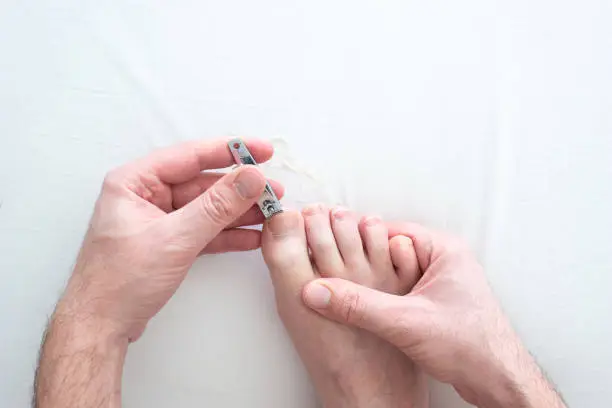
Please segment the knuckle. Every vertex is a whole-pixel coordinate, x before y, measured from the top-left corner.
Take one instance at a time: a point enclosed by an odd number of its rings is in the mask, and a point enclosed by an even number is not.
[[[112,191],[117,189],[121,186],[123,178],[121,174],[121,170],[119,168],[108,171],[106,174],[103,181],[103,189]]]
[[[350,291],[345,293],[340,303],[340,313],[342,317],[347,323],[352,324],[358,325],[361,321],[365,315],[365,305],[359,293],[354,291]]]
[[[201,210],[203,214],[215,224],[225,224],[234,218],[235,212],[231,198],[229,194],[221,189],[210,189],[203,197],[201,201]]]
[[[464,239],[454,235],[446,233],[440,233],[437,237],[437,243],[441,244],[440,246],[444,248],[448,252],[468,252],[470,249],[469,244]]]
[[[117,184],[119,177],[119,169],[113,169],[106,173],[104,177],[104,186],[109,186],[111,187]]]
[[[458,264],[461,264],[467,262],[476,262],[476,258],[469,244],[463,239],[452,236],[448,236],[444,241],[440,257],[450,260]]]

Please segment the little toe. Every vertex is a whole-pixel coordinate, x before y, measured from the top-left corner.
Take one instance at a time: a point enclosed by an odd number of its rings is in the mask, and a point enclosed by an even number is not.
[[[318,204],[307,207],[303,210],[303,214],[306,228],[306,233],[307,241],[311,251],[313,259],[318,271],[322,276],[329,277],[341,277],[344,269],[344,265],[333,234],[331,226],[329,209],[322,205]]]
[[[389,246],[388,229],[382,220],[378,217],[369,216],[363,218],[359,226],[363,243],[366,250],[367,257],[371,265],[377,273],[382,273],[387,271],[394,270],[389,251]]]
[[[299,212],[291,211],[286,211],[276,215],[264,223],[262,234],[262,252],[266,263],[271,273],[271,277],[275,286],[292,291],[301,289],[302,285],[314,278],[314,272],[309,257],[303,217]]]
[[[390,249],[391,259],[396,269],[402,290],[404,295],[409,292],[416,284],[420,277],[420,270],[414,246],[412,241],[409,237],[398,235],[390,239],[389,243]]]
[[[346,209],[337,207],[331,211],[331,220],[332,228],[338,248],[345,264],[350,267],[362,266],[366,260],[363,245],[359,231],[357,218],[354,213]]]

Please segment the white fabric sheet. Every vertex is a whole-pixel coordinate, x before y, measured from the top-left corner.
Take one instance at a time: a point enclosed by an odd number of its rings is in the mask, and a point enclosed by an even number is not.
[[[609,407],[612,400],[612,250],[612,24],[610,0],[538,1],[273,0],[175,1],[5,0],[0,7],[0,269],[0,406],[10,407],[27,405],[41,333],[68,276],[105,172],[154,148],[189,139],[234,135],[285,139],[293,155],[323,178],[327,194],[315,188],[301,193],[300,178],[286,173],[276,174],[287,182],[288,200],[299,206],[303,200],[339,200],[360,211],[377,213],[388,219],[409,219],[464,235],[477,251],[504,306],[529,347],[572,406]],[[175,297],[150,325],[144,337],[129,349],[124,380],[125,407],[314,407],[317,399],[275,313],[270,283],[259,252],[209,257],[198,261]],[[432,407],[461,406],[451,389],[433,384]]]

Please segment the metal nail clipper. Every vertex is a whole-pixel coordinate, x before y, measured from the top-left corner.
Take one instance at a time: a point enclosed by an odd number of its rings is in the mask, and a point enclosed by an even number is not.
[[[283,212],[281,204],[268,182],[266,182],[265,190],[257,203],[265,217],[267,219],[271,218],[275,214]],[[252,155],[242,140],[238,138],[229,141],[228,146],[237,165],[258,165]]]

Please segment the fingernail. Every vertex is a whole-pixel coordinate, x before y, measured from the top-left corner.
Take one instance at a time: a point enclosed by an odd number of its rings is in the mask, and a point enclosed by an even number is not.
[[[268,226],[273,236],[278,237],[284,236],[294,231],[298,228],[299,224],[299,217],[301,216],[299,213],[291,211],[287,211],[274,215],[268,222]]]
[[[253,167],[241,169],[238,175],[234,181],[234,187],[239,196],[243,199],[249,199],[258,198],[262,193],[264,189],[264,178],[260,171]]]
[[[331,298],[332,293],[327,287],[319,283],[313,282],[306,286],[304,293],[304,300],[307,305],[312,308],[317,309],[324,309],[329,305]]]

